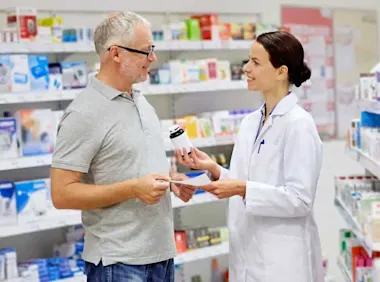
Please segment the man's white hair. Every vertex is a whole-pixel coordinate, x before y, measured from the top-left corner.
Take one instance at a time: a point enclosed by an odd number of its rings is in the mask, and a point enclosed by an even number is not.
[[[143,17],[133,12],[117,12],[110,15],[99,24],[96,28],[94,34],[94,38],[95,50],[100,57],[107,49],[113,45],[129,44],[132,40],[137,25],[144,25],[150,28],[151,24]]]

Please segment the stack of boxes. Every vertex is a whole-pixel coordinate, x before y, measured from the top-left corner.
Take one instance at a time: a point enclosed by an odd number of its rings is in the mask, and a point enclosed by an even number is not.
[[[17,92],[40,91],[58,91],[64,89],[84,88],[87,84],[87,78],[88,70],[85,62],[73,62],[49,63],[48,55],[35,55],[15,54],[13,55],[0,55],[0,92]]]

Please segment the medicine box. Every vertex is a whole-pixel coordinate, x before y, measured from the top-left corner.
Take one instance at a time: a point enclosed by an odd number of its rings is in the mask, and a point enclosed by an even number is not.
[[[17,135],[20,142],[20,148],[19,148],[21,156],[33,156],[53,153],[55,133],[55,121],[53,112],[49,109],[38,109],[34,110],[21,110],[17,112],[15,116],[17,123]]]
[[[12,182],[10,182],[2,181],[1,183],[0,181],[0,225],[5,225],[12,224],[17,222],[16,197],[15,187]]]
[[[87,86],[88,76],[87,66],[86,66],[85,62],[63,62],[61,63],[63,82],[63,89],[68,89],[83,88]]]
[[[48,191],[46,183],[43,179],[39,180],[35,180],[18,182],[15,183],[16,191],[17,214],[19,223],[29,222],[31,221],[38,220],[42,216],[46,214],[47,210],[47,197]]]
[[[57,63],[50,63],[49,66],[49,90],[52,91],[57,91],[62,90],[63,86],[63,82],[62,73],[61,64]]]
[[[30,84],[30,88],[32,91],[49,90],[49,60],[47,55],[29,55],[28,58],[29,72]]]
[[[12,67],[11,60],[9,55],[0,55],[0,93],[3,92],[9,92],[11,91],[12,79],[11,71]]]
[[[8,27],[17,29],[18,35],[20,41],[27,41],[34,40],[37,35],[37,10],[33,8],[23,7],[15,7],[6,9],[6,17]]]
[[[30,91],[29,67],[28,60],[28,55],[18,54],[16,55],[10,55],[11,65],[11,91],[14,92],[25,92]]]
[[[18,145],[16,132],[17,130],[16,122],[15,118],[0,118],[0,159],[7,159],[14,158],[18,157]]]

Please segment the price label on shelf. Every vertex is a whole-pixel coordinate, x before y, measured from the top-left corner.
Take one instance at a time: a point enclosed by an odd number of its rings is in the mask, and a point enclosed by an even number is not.
[[[15,159],[14,160],[10,160],[10,167],[8,168],[13,169],[17,169],[21,168],[21,166],[19,160]]]

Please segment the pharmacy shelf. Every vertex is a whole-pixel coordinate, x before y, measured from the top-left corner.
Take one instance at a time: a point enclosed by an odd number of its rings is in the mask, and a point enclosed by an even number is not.
[[[339,257],[337,262],[338,266],[341,271],[343,275],[344,279],[345,282],[351,282],[353,281],[352,276],[350,272],[347,268],[342,258],[340,257]]]
[[[357,104],[361,111],[365,111],[377,114],[380,114],[380,101],[359,100],[358,101],[357,99]]]
[[[59,228],[82,224],[81,223],[81,215],[79,211],[56,210],[53,215],[49,215],[42,217],[38,218],[38,220],[30,222],[11,225],[1,226],[0,224],[0,238],[4,238],[19,235],[36,232]],[[172,208],[180,208],[193,205],[200,204],[204,204],[217,201],[221,201],[212,194],[206,193],[195,194],[191,200],[186,203],[179,199],[172,192],[171,196],[172,202]]]
[[[64,91],[52,91],[36,92],[16,93],[18,92],[10,93],[0,93],[0,104],[11,104],[32,103],[47,102],[54,101],[58,101],[73,100],[81,90],[66,90]]]
[[[206,81],[194,83],[179,84],[175,85],[170,84],[166,85],[164,84],[160,85],[142,84],[136,86],[136,89],[140,90],[142,94],[147,95],[156,95],[179,94],[185,93],[208,92],[217,91],[240,90],[247,90],[247,82],[244,80],[209,80],[211,81]]]
[[[52,43],[27,42],[23,43],[0,43],[0,54],[31,53],[86,53],[95,51],[94,45],[91,42],[87,43]],[[248,50],[254,40],[237,40],[211,41],[200,41],[178,40],[171,41],[155,41],[155,51],[168,51],[197,50],[216,50],[220,49],[229,50]]]
[[[58,280],[54,281],[57,282],[86,282],[86,276],[84,275],[79,275],[81,276],[77,276],[69,278]],[[14,279],[2,281],[5,282],[28,282],[27,279],[23,278],[14,278]]]
[[[136,89],[140,90],[142,94],[147,96],[156,95],[171,95],[187,93],[207,92],[235,90],[247,90],[247,85],[246,81],[240,80],[233,81],[227,80],[222,81],[220,80],[214,80],[212,81],[207,81],[203,82],[174,85],[157,85],[143,84],[136,86]],[[48,91],[17,93],[18,92],[8,93],[0,93],[0,104],[10,104],[31,103],[72,100],[84,89],[56,91]]]
[[[0,171],[5,171],[23,169],[38,167],[46,166],[50,166],[52,162],[52,155],[48,154],[48,155],[35,156],[29,157],[24,157],[9,159],[0,159]],[[215,147],[220,146],[233,145],[234,143],[233,136],[226,138],[220,138],[204,139],[196,140],[193,145],[199,148]],[[173,150],[171,147],[166,149],[167,152],[171,152]]]
[[[30,222],[16,224],[12,225],[0,226],[0,238],[4,238],[19,235],[48,230],[60,228],[70,226],[81,224],[81,217],[79,211],[68,211],[56,211],[54,215],[49,215],[42,217],[38,218],[38,220]]]
[[[40,155],[42,156],[24,157],[17,158],[11,159],[4,159],[0,160],[0,171],[4,171],[21,169],[45,166],[50,166],[52,161],[52,155]]]
[[[91,52],[95,51],[93,44],[87,43],[50,43],[26,42],[24,43],[0,43],[0,54],[12,54],[35,53],[76,53]]]
[[[359,224],[352,214],[343,202],[339,197],[335,197],[335,204],[343,217],[348,224],[349,224],[350,228],[365,249],[370,257],[372,257],[373,250],[374,251],[380,251],[380,243],[373,243],[370,237],[364,235],[361,228]]]
[[[228,242],[224,242],[222,243],[217,245],[201,248],[183,253],[180,254],[176,257],[175,257],[174,261],[176,265],[188,263],[204,259],[211,258],[219,256],[228,254],[229,252],[229,244]]]
[[[366,154],[355,148],[346,148],[347,153],[354,161],[359,162],[362,166],[368,170],[374,175],[379,178],[380,178],[380,163],[374,160]]]

